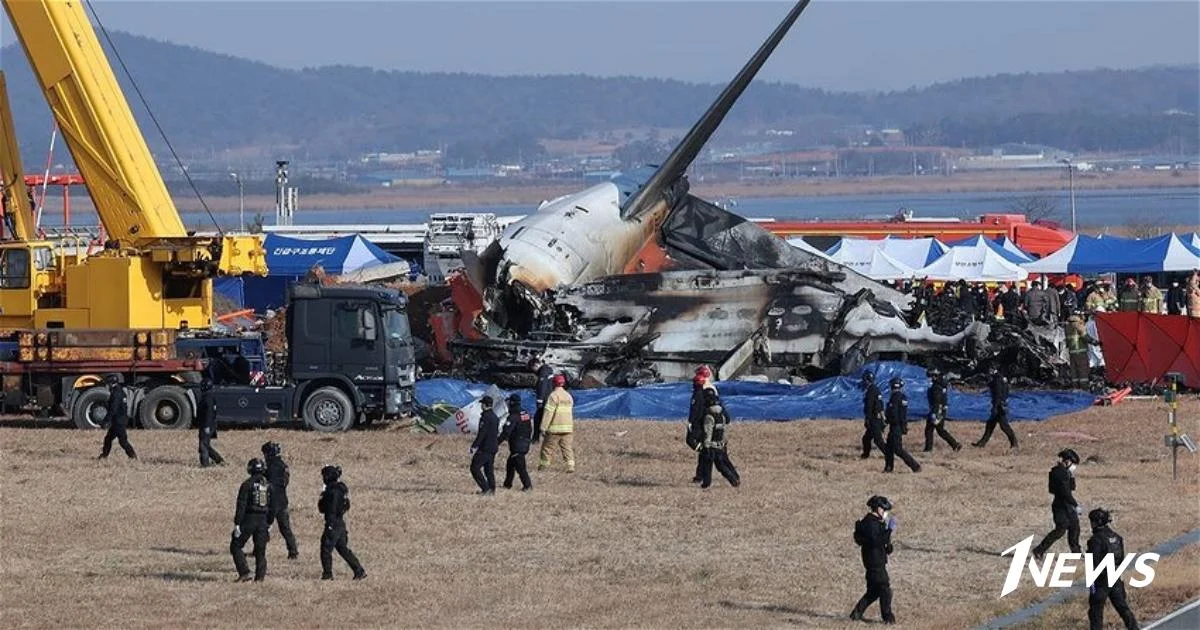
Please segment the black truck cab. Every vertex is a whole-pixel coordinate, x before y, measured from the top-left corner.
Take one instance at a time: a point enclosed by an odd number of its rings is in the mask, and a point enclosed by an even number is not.
[[[284,387],[217,387],[215,391],[219,422],[252,423],[299,420],[312,429],[326,432],[348,430],[358,421],[367,422],[411,415],[415,380],[415,353],[406,311],[407,297],[394,289],[359,286],[327,286],[300,284],[291,286],[286,316],[286,332],[289,348]]]

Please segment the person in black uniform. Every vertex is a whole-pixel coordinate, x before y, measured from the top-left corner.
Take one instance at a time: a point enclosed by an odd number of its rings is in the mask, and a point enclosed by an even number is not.
[[[1137,630],[1139,626],[1135,616],[1126,600],[1124,584],[1119,576],[1115,576],[1110,587],[1108,571],[1103,571],[1089,590],[1088,618],[1090,630],[1100,630],[1104,627],[1103,618],[1105,600],[1109,600],[1124,623],[1126,630]],[[1092,529],[1092,535],[1087,542],[1087,553],[1092,555],[1094,563],[1098,565],[1107,554],[1114,554],[1114,566],[1119,566],[1125,558],[1123,538],[1110,528],[1111,514],[1102,508],[1097,508],[1090,511],[1088,516]]]
[[[976,319],[980,321],[986,321],[990,319],[988,316],[990,304],[987,288],[982,285],[975,285],[973,288],[975,299],[975,311]]]
[[[982,448],[986,446],[997,425],[1009,440],[1010,448],[1015,450],[1018,446],[1017,438],[1008,420],[1008,409],[1009,383],[1007,377],[1000,372],[997,366],[994,364],[989,367],[989,391],[991,398],[991,410],[982,438],[971,445]]]
[[[862,446],[861,459],[869,459],[872,444],[878,447],[880,451],[886,455],[887,447],[883,439],[884,415],[884,403],[882,395],[875,382],[875,375],[871,372],[864,372],[862,376],[862,385],[864,389],[863,403],[864,411],[864,433],[861,440]]]
[[[703,420],[705,408],[704,399],[704,392],[707,382],[706,376],[698,369],[693,379],[693,385],[690,403],[687,432],[685,442],[689,449],[697,451],[697,463],[692,483],[702,483],[703,453],[700,449],[700,444],[703,438]],[[706,365],[701,367],[706,370]]]
[[[106,406],[106,418],[108,426],[99,460],[107,458],[111,452],[112,444],[115,439],[130,459],[137,459],[137,454],[127,438],[128,412],[125,390],[121,384],[119,375],[114,373],[106,375],[105,379],[109,392],[109,396]]]
[[[951,435],[945,425],[948,408],[948,386],[945,375],[935,368],[931,368],[929,372],[931,383],[927,393],[929,409],[924,432],[924,452],[931,452],[933,448],[935,431],[954,451],[958,451],[962,448],[960,443]]]
[[[493,401],[491,397],[486,395],[481,398],[482,413],[479,420],[476,437],[470,449],[472,457],[470,465],[471,474],[480,489],[479,494],[486,495],[494,494],[495,490],[494,467],[494,459],[498,450],[499,432],[499,419],[493,410]]]
[[[290,474],[287,464],[282,460],[281,453],[282,449],[280,444],[272,442],[262,444],[261,449],[266,459],[266,475],[272,489],[272,516],[285,542],[288,553],[288,559],[295,559],[299,557],[298,547],[296,539],[290,524],[290,516],[287,489],[290,479]]]
[[[866,502],[870,511],[860,520],[855,523],[854,540],[861,548],[862,563],[866,571],[866,592],[857,603],[850,615],[851,620],[863,620],[863,615],[867,608],[878,599],[880,606],[883,623],[893,625],[896,621],[891,607],[892,595],[887,568],[888,555],[893,551],[891,537],[896,528],[896,520],[888,515],[893,506],[886,497],[873,496]]]
[[[1180,286],[1180,282],[1177,279],[1172,281],[1170,288],[1166,291],[1166,299],[1167,313],[1170,315],[1176,315],[1187,314],[1187,295],[1185,289]]]
[[[344,518],[345,513],[350,509],[349,491],[346,485],[340,480],[342,472],[340,466],[326,465],[321,471],[324,488],[318,502],[318,510],[324,517],[325,523],[320,544],[320,557],[323,580],[333,580],[332,553],[335,549],[351,569],[355,580],[364,579],[367,575],[360,562],[348,545],[348,531]]]
[[[540,438],[540,429],[543,418],[545,403],[550,394],[554,390],[553,381],[554,371],[553,367],[545,363],[540,357],[536,357],[530,361],[530,368],[536,375],[535,390],[535,412],[533,420],[533,429],[532,442],[537,443]]]
[[[506,464],[506,473],[503,487],[511,490],[515,474],[520,477],[522,485],[522,491],[528,491],[532,489],[532,484],[527,469],[526,457],[531,447],[532,427],[531,418],[529,414],[521,409],[521,400],[519,395],[514,393],[507,398],[508,415],[507,422],[499,437],[500,442],[508,441],[509,447],[509,454]]]
[[[247,468],[249,478],[242,483],[238,492],[234,522],[235,526],[231,537],[230,550],[238,575],[237,581],[241,582],[250,581],[250,574],[243,548],[248,540],[253,539],[253,552],[255,559],[254,581],[263,581],[267,572],[266,549],[269,528],[272,522],[271,505],[271,487],[265,476],[266,467],[262,460],[256,458],[248,461]]]
[[[1079,515],[1080,509],[1073,495],[1076,486],[1074,473],[1080,460],[1076,452],[1070,448],[1059,451],[1059,461],[1049,470],[1048,492],[1054,496],[1051,507],[1054,527],[1032,551],[1035,557],[1040,560],[1052,544],[1066,533],[1071,553],[1081,553]]]
[[[898,377],[893,377],[890,382],[891,393],[886,410],[888,429],[885,456],[885,465],[884,472],[892,472],[894,468],[894,460],[898,455],[913,472],[920,472],[921,466],[903,447],[903,435],[907,432],[908,414],[908,402],[907,397],[903,391],[903,380]]]
[[[216,407],[215,397],[212,392],[213,386],[212,380],[206,377],[201,381],[197,412],[199,449],[199,461],[202,468],[210,467],[214,464],[223,465],[225,460],[212,445],[211,441],[217,438]]]

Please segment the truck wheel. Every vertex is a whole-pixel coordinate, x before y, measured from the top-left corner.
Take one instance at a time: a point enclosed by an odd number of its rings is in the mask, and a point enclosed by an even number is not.
[[[77,428],[87,430],[95,430],[105,428],[107,424],[107,410],[106,406],[109,398],[108,390],[104,387],[91,387],[75,397],[71,415],[73,422]]]
[[[138,416],[142,426],[147,429],[186,429],[192,426],[193,412],[190,401],[182,388],[175,386],[161,386],[153,389],[146,394],[139,407]]]
[[[314,431],[325,432],[336,432],[349,430],[356,418],[353,404],[345,393],[336,387],[327,386],[318,389],[309,396],[303,406],[302,417],[306,426]]]

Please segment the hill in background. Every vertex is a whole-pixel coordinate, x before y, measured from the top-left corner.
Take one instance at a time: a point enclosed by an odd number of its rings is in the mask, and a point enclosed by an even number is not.
[[[642,78],[600,78],[580,75],[510,76],[382,71],[359,67],[332,66],[296,71],[122,33],[112,33],[114,41],[175,146],[186,159],[259,160],[263,154],[301,160],[350,159],[367,152],[444,147],[449,161],[506,160],[543,151],[542,140],[605,136],[619,145],[636,137],[631,130],[676,129],[690,125],[724,86]],[[860,124],[904,129],[912,144],[978,146],[1012,142],[1042,143],[1070,150],[1157,150],[1193,154],[1197,149],[1197,104],[1200,100],[1200,66],[991,76],[885,93],[841,93],[777,83],[754,83],[731,113],[714,144],[773,129],[789,129],[794,146],[844,144],[847,129]],[[0,50],[23,151],[29,165],[43,163],[51,121],[21,49],[14,44]],[[153,150],[163,146],[139,103],[131,102]],[[128,97],[136,98],[126,78],[117,72]]]

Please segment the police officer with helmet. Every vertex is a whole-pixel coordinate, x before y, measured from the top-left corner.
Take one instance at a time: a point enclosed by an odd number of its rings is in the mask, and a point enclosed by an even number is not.
[[[328,465],[322,468],[321,473],[324,489],[318,501],[318,510],[324,517],[325,523],[320,544],[320,557],[323,580],[333,580],[332,553],[335,549],[353,571],[353,579],[360,580],[366,578],[366,573],[358,559],[348,546],[348,532],[344,517],[350,506],[349,492],[347,486],[341,480],[342,471],[340,466]]]
[[[1014,450],[1018,448],[1017,438],[1009,422],[1008,415],[1008,399],[1010,391],[1008,378],[1002,374],[996,364],[992,364],[989,368],[989,392],[991,399],[991,409],[984,433],[977,442],[972,443],[973,447],[984,448],[998,425],[1010,443],[1010,449]]]
[[[265,457],[266,475],[272,490],[272,517],[278,527],[279,532],[284,539],[288,553],[288,559],[295,559],[299,557],[298,545],[290,523],[290,515],[287,488],[290,481],[290,473],[287,465],[282,458],[282,446],[275,442],[266,442],[261,446],[261,450]]]
[[[111,451],[113,441],[116,440],[130,459],[136,459],[137,455],[128,439],[127,433],[128,417],[128,409],[125,392],[119,375],[115,373],[110,373],[105,376],[105,382],[108,387],[109,397],[106,406],[106,419],[108,426],[99,460],[107,458]]]
[[[266,549],[269,528],[272,522],[271,501],[271,487],[265,475],[266,467],[262,460],[256,458],[250,460],[247,465],[248,478],[240,486],[237,498],[235,517],[235,526],[231,537],[230,550],[238,575],[237,582],[245,582],[251,579],[249,570],[243,548],[247,541],[253,539],[253,552],[255,559],[254,581],[262,581],[265,577],[267,568]]]
[[[1071,552],[1080,553],[1081,549],[1079,541],[1080,531],[1079,517],[1080,509],[1073,495],[1076,486],[1074,473],[1080,460],[1078,454],[1072,449],[1067,448],[1058,453],[1059,460],[1051,469],[1048,476],[1048,491],[1054,496],[1051,507],[1054,527],[1032,551],[1036,558],[1041,559],[1052,544],[1066,533]]]
[[[856,522],[854,533],[854,541],[860,546],[862,562],[866,572],[866,591],[855,606],[850,615],[850,619],[861,621],[867,608],[877,600],[879,601],[883,624],[895,624],[896,620],[891,607],[892,595],[887,568],[888,556],[893,550],[891,538],[896,529],[896,520],[889,514],[893,507],[886,497],[875,495],[866,502],[870,511],[860,520]]]
[[[1099,575],[1089,591],[1088,606],[1089,626],[1091,630],[1099,630],[1104,627],[1103,618],[1105,600],[1110,601],[1122,620],[1126,630],[1135,630],[1139,627],[1135,616],[1126,600],[1124,584],[1119,576],[1111,576],[1107,569]],[[1092,555],[1094,564],[1099,565],[1108,554],[1113,554],[1113,567],[1120,566],[1125,556],[1122,537],[1110,528],[1111,516],[1107,510],[1096,508],[1089,512],[1089,518],[1093,533],[1087,542],[1087,552]],[[1110,587],[1110,576],[1112,580]]]
[[[216,421],[217,411],[215,399],[213,392],[213,382],[206,375],[201,382],[197,407],[198,441],[199,461],[202,468],[210,467],[214,464],[224,465],[224,459],[212,445],[211,441],[217,438],[217,425]]]
[[[899,377],[893,377],[890,381],[891,395],[887,404],[886,413],[887,423],[889,427],[886,444],[884,472],[893,472],[895,457],[899,456],[913,472],[921,472],[921,466],[905,449],[903,445],[903,435],[907,432],[908,414],[908,399],[903,390],[903,380]]]
[[[872,443],[881,450],[886,456],[887,448],[883,438],[884,416],[884,403],[882,395],[875,382],[875,374],[866,370],[862,376],[864,419],[864,433],[861,440],[862,446],[861,459],[869,459]]]
[[[948,385],[945,375],[936,368],[930,368],[928,372],[931,382],[927,395],[929,410],[924,431],[924,452],[932,452],[935,432],[955,451],[961,450],[961,445],[949,432],[945,425],[946,418],[948,411]]]

